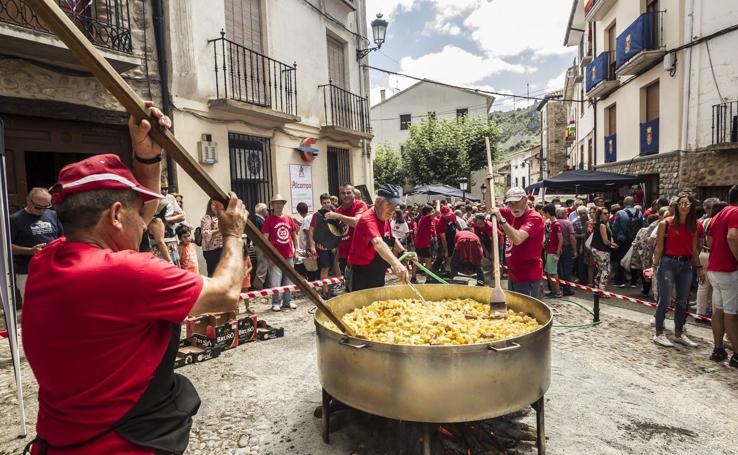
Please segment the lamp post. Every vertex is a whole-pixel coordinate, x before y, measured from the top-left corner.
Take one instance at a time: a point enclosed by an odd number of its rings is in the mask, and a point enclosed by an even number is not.
[[[357,60],[361,60],[373,51],[379,50],[385,41],[388,22],[384,20],[382,14],[377,14],[376,19],[371,22],[371,24],[375,47],[371,47],[364,49],[357,49]]]
[[[462,191],[462,199],[465,203],[465,192],[467,191],[468,187],[468,178],[462,176],[459,180],[459,187]]]

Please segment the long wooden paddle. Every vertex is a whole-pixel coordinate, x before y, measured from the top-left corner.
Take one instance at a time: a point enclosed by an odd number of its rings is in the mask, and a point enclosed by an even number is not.
[[[506,297],[504,291],[501,286],[501,279],[499,251],[498,225],[496,216],[492,216],[492,237],[494,280],[494,287],[490,301],[490,308],[493,313],[501,316],[507,314]],[[485,137],[487,164],[489,174],[487,183],[491,208],[496,206],[492,160],[489,138]]]
[[[137,120],[147,119],[153,126],[149,134],[210,197],[227,204],[229,199],[227,193],[220,188],[185,149],[168,129],[159,126],[157,121],[150,116],[143,100],[113,68],[60,8],[54,0],[25,0],[33,9],[45,25],[58,36],[103,85],[124,107]],[[341,321],[327,306],[316,290],[293,268],[261,233],[251,221],[247,221],[245,232],[258,248],[265,252],[266,256],[287,275],[330,320],[344,333],[350,336],[356,336],[355,330]]]

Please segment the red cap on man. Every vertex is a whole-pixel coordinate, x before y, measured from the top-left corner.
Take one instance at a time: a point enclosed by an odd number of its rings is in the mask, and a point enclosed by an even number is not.
[[[138,193],[144,201],[163,198],[164,196],[150,190],[139,183],[128,168],[121,161],[118,155],[111,154],[94,155],[81,161],[67,165],[60,171],[57,182],[50,190],[54,203],[59,204],[70,194],[100,189],[123,190],[132,190]]]

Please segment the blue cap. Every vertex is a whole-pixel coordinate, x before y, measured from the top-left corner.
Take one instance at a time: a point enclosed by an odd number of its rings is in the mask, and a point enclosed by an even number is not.
[[[381,185],[377,192],[377,196],[383,197],[388,200],[388,202],[394,205],[398,205],[401,203],[399,191],[397,187],[388,183],[384,183],[386,184]]]

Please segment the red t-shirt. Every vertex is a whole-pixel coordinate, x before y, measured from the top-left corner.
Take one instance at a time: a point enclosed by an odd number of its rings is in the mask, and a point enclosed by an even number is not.
[[[727,240],[728,229],[738,229],[738,206],[730,206],[721,210],[710,222],[708,228],[712,241],[707,270],[718,272],[733,272],[738,270],[738,263],[730,250]]]
[[[346,225],[345,227],[344,234],[338,248],[339,258],[345,259],[349,257],[349,253],[352,245],[352,239],[355,228]],[[337,208],[336,212],[348,217],[355,217],[355,216],[363,213],[368,210],[368,206],[362,200],[355,200],[353,204],[347,209],[342,205]]]
[[[674,224],[673,217],[674,216],[666,218],[668,225],[666,244],[664,254],[670,256],[682,256],[680,257],[692,256],[692,242],[695,234],[700,238],[704,238],[704,228],[701,222],[696,222],[697,229],[695,233],[690,232],[685,224],[680,225],[678,231]]]
[[[66,445],[81,442],[108,429],[133,408],[149,385],[170,341],[172,323],[181,323],[193,307],[202,289],[203,279],[201,275],[182,270],[150,254],[128,250],[116,252],[77,242],[69,242],[63,237],[48,245],[32,259],[24,302],[22,329],[24,352],[39,385],[39,410],[36,432],[53,445]],[[84,447],[70,452],[49,451],[50,454],[99,454],[103,453],[154,454],[153,450],[136,447],[112,433]]]
[[[433,215],[429,214],[428,215],[422,216],[419,221],[417,227],[417,234],[414,240],[414,244],[416,248],[430,248],[430,241],[435,235],[433,228],[434,218],[433,220]]]
[[[483,226],[479,227],[475,221],[470,221],[470,226],[472,226],[474,233],[481,237],[484,233],[492,242],[493,230],[493,226],[491,222],[485,220]],[[498,225],[497,233],[498,235],[498,243],[503,245],[504,239],[504,234],[502,228]]]
[[[439,237],[442,233],[444,236],[446,232],[450,223],[455,223],[456,217],[454,213],[448,213],[447,217],[443,215],[439,215],[436,219],[435,228],[436,226],[436,233]]]
[[[500,211],[502,215],[513,228],[527,232],[529,236],[522,244],[515,246],[509,238],[506,243],[506,263],[509,268],[509,277],[511,281],[522,282],[541,280],[543,273],[543,264],[541,256],[545,232],[544,221],[541,215],[529,208],[520,218],[515,218],[510,209],[501,207]]]
[[[272,215],[268,215],[262,227],[262,232],[269,235],[269,239],[272,244],[284,258],[292,258],[294,254],[293,234],[297,232],[297,227],[293,220],[290,216],[286,215],[279,217]]]
[[[550,222],[550,232],[549,239],[546,250],[546,253],[552,254],[556,254],[558,250],[559,244],[558,234],[561,233],[561,224],[557,220],[553,220],[555,221]]]
[[[368,265],[375,259],[376,252],[372,243],[372,239],[379,237],[390,238],[392,232],[389,220],[382,221],[377,216],[373,208],[364,212],[358,222],[355,230],[350,251],[348,258],[348,263],[352,265]]]

